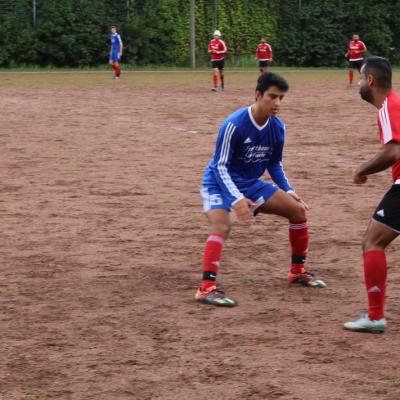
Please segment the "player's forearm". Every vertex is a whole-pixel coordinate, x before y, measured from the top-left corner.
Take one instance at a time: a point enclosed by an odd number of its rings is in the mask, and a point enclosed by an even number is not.
[[[238,188],[234,182],[227,169],[224,165],[221,165],[213,170],[214,176],[221,190],[223,191],[224,195],[232,206],[236,204],[239,201],[244,198],[243,194]]]
[[[357,172],[361,175],[369,175],[377,173],[385,170],[390,167],[400,159],[400,144],[394,143],[389,143],[383,146],[381,151],[376,154],[372,159],[362,164],[357,168]]]
[[[289,182],[287,177],[286,176],[283,168],[281,164],[282,163],[274,163],[267,167],[268,172],[274,182],[278,187],[286,192],[291,191],[293,191],[293,189]]]

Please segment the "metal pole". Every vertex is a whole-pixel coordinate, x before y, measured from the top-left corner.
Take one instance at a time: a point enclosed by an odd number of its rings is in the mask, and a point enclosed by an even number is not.
[[[127,15],[127,19],[129,19],[130,13],[130,0],[126,0]]]
[[[299,10],[301,10],[302,6],[302,4],[301,0],[299,0]]]
[[[37,25],[36,24],[36,0],[32,0],[32,16],[33,26]]]
[[[190,39],[191,59],[191,67],[194,69],[196,66],[196,58],[195,37],[195,0],[190,0]]]

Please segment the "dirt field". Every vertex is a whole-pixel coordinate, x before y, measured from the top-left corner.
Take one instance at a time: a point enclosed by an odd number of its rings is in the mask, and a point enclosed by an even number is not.
[[[361,260],[360,241],[372,211],[390,184],[390,173],[378,174],[361,188],[352,184],[351,169],[379,149],[375,109],[359,99],[357,88],[346,88],[346,72],[293,71],[284,73],[291,86],[280,115],[287,125],[287,143],[284,162],[287,173],[297,192],[309,203],[311,235],[309,266],[324,278],[330,287],[317,290],[289,286],[285,281],[290,259],[286,220],[262,216],[249,228],[236,223],[224,251],[219,281],[240,306],[232,309],[218,309],[198,304],[192,299],[201,275],[201,259],[207,229],[198,192],[203,170],[211,155],[220,122],[236,108],[252,103],[257,72],[251,73],[227,73],[226,93],[210,93],[210,73],[126,73],[120,81],[113,81],[110,74],[0,74],[0,149],[0,212],[1,230],[0,253],[0,400],[218,400],[360,400],[371,399],[398,400],[400,396],[400,311],[400,269],[396,242],[387,253],[390,268],[387,305],[388,331],[383,335],[357,334],[342,330],[342,322],[355,318],[366,307]]]

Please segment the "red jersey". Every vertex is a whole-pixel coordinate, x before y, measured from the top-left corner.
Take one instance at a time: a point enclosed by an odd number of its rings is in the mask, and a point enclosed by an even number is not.
[[[216,61],[223,60],[227,51],[227,47],[224,41],[220,39],[212,39],[209,44],[208,47],[208,52],[211,53],[211,59],[212,61]]]
[[[382,106],[379,111],[378,116],[378,123],[380,134],[380,139],[382,144],[385,144],[391,141],[394,141],[400,143],[400,96],[395,93],[396,92],[391,91],[388,95],[384,101]],[[392,172],[393,182],[400,178],[400,159],[392,167]]]
[[[348,54],[349,61],[356,61],[363,60],[365,53],[367,49],[365,44],[360,40],[353,40],[349,42],[348,46],[348,50],[347,54]]]
[[[261,43],[257,46],[256,53],[256,58],[260,60],[261,61],[271,61],[273,57],[272,48],[268,43]]]

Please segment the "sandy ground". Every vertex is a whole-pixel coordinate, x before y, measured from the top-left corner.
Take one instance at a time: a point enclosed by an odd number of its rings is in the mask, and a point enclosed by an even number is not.
[[[388,330],[384,335],[356,334],[342,330],[342,322],[354,318],[367,307],[362,275],[360,241],[372,211],[390,185],[390,173],[383,173],[371,178],[365,186],[357,187],[351,182],[351,169],[379,149],[375,109],[360,100],[356,88],[346,88],[345,72],[299,74],[286,72],[291,87],[280,114],[288,127],[284,164],[288,175],[297,192],[309,203],[311,234],[309,266],[327,281],[329,288],[317,290],[289,286],[285,280],[290,260],[286,220],[261,215],[251,227],[236,224],[224,250],[220,281],[230,296],[238,300],[239,307],[221,310],[196,303],[192,298],[201,275],[201,259],[207,229],[198,192],[202,173],[212,153],[219,124],[231,112],[252,102],[257,71],[252,74],[228,74],[226,93],[211,93],[209,74],[125,74],[120,81],[112,81],[109,74],[0,75],[0,147],[0,235],[0,399],[5,400],[177,400],[251,399],[310,400],[396,400],[400,399],[399,341],[400,319],[400,275],[395,242],[387,254],[390,268],[387,306]]]

